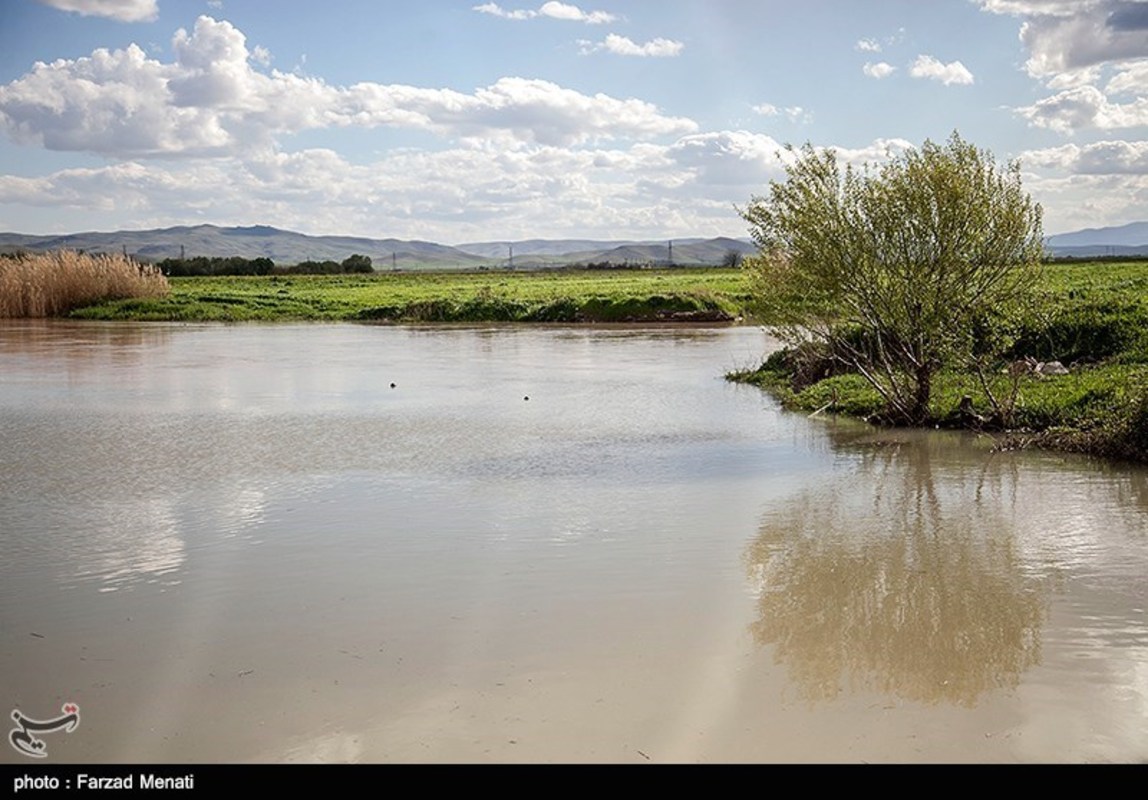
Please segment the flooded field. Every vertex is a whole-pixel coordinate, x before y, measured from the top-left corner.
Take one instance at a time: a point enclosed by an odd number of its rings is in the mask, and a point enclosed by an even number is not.
[[[68,701],[82,709],[76,730],[43,735],[50,761],[678,762],[863,761],[1145,761],[1148,747],[1148,470],[1044,453],[992,453],[991,442],[971,436],[883,430],[783,413],[759,390],[725,383],[722,372],[755,363],[770,344],[757,328],[376,327],[355,325],[199,325],[2,322],[0,331],[0,703],[38,720],[57,716]],[[27,762],[5,745],[0,762]]]

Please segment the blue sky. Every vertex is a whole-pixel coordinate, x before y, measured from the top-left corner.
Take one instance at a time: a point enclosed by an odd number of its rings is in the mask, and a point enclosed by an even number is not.
[[[428,239],[447,243],[534,237],[652,238],[746,234],[736,209],[783,175],[784,144],[834,147],[847,162],[873,162],[928,139],[945,140],[953,130],[1002,159],[1021,159],[1026,187],[1044,207],[1046,234],[1148,219],[1148,2],[1129,0],[708,0],[561,2],[399,2],[352,0],[7,0],[0,7],[0,230],[41,233],[142,228],[182,224],[273,225],[309,233]]]

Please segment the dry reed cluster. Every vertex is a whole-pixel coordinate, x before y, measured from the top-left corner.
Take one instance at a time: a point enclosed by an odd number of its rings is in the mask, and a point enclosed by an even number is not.
[[[45,317],[64,314],[76,308],[107,300],[166,296],[171,292],[166,278],[156,267],[139,264],[122,255],[89,255],[68,250],[46,253],[22,254],[13,258],[0,258],[0,318]]]

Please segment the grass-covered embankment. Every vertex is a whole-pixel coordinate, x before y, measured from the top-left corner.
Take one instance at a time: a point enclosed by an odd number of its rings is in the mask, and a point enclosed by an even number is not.
[[[102,303],[74,311],[71,317],[103,320],[190,321],[354,320],[392,322],[590,322],[721,321],[736,318],[749,298],[742,274],[736,269],[677,269],[620,271],[567,270],[542,272],[418,273],[384,273],[338,276],[270,276],[170,278],[171,294],[167,297]]]
[[[1148,262],[1100,263],[1047,264],[1042,277],[1041,301],[1010,322],[1015,342],[997,363],[990,364],[986,374],[997,405],[992,404],[979,378],[973,371],[947,370],[935,376],[930,407],[931,423],[944,427],[981,427],[1008,433],[1003,442],[1014,447],[1032,444],[1148,462]],[[860,375],[845,373],[821,378],[804,364],[805,376],[790,352],[784,350],[771,356],[759,369],[733,374],[730,378],[768,388],[788,408],[810,412],[835,412],[863,418],[878,418],[884,408],[881,397]],[[1014,380],[1006,371],[1006,363],[1026,357],[1042,361],[1058,360],[1069,368],[1069,374],[1056,376],[1020,375]],[[960,405],[966,395],[973,403],[962,412]]]

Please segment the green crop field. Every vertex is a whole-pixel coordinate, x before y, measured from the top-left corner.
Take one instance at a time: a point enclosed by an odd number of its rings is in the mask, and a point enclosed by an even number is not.
[[[731,319],[739,315],[748,299],[742,275],[737,269],[704,268],[673,270],[570,270],[527,272],[415,273],[378,273],[371,275],[216,277],[170,278],[171,294],[168,298],[127,299],[94,305],[73,312],[72,317],[105,320],[243,321],[248,320],[368,320],[406,322],[522,321],[586,322]]]

